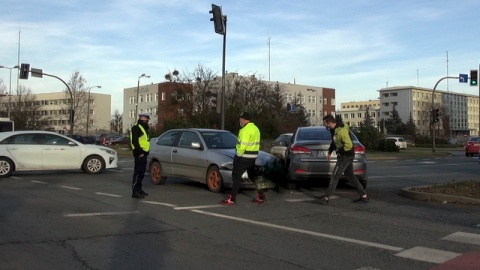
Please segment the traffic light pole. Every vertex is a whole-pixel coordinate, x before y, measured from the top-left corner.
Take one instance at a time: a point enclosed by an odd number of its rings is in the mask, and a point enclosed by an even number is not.
[[[436,88],[441,81],[445,79],[459,79],[459,77],[450,77],[446,76],[448,77],[444,77],[439,80],[438,80],[433,89],[432,93],[431,110],[431,114],[430,118],[431,122],[432,138],[432,152],[435,152],[435,124],[433,120],[434,108],[434,102],[435,92]]]
[[[225,73],[226,53],[226,45],[227,25],[227,16],[223,16],[224,25],[223,44],[222,68],[222,83],[221,96],[222,94],[221,101],[221,129],[224,130],[225,128],[225,78],[226,74]]]
[[[68,91],[69,91],[70,97],[70,118],[69,116],[70,124],[70,129],[69,134],[72,135],[73,135],[74,127],[74,113],[73,94],[70,88],[66,82],[60,78],[54,75],[48,74],[42,72],[42,76],[43,75],[55,78],[61,81],[66,86]]]

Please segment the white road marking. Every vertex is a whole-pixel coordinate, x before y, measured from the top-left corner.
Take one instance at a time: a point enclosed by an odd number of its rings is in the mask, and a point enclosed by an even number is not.
[[[165,203],[157,202],[153,201],[149,201],[143,200],[140,202],[149,204],[160,205],[170,207],[176,207],[176,205]]]
[[[442,238],[442,240],[447,240],[456,242],[469,244],[480,245],[480,234],[467,233],[463,232],[456,232]]]
[[[412,248],[401,252],[395,255],[397,256],[417,260],[439,264],[447,261],[463,254],[446,251],[428,248],[422,247],[414,247]]]
[[[241,222],[263,226],[288,231],[300,233],[325,238],[342,241],[352,243],[383,249],[394,251],[400,251],[404,248],[387,245],[381,244],[365,241],[348,238],[332,235],[321,233],[315,232],[289,227],[273,224],[252,220],[235,217],[198,210],[190,210],[193,212],[211,216],[227,219],[233,220]]]
[[[299,202],[310,201],[314,201],[318,199],[316,198],[301,198],[299,199],[287,199],[284,201],[291,202]],[[330,199],[335,199],[339,198],[338,196],[334,195],[333,195],[328,198]]]
[[[195,206],[179,207],[175,207],[174,210],[187,210],[198,209],[213,208],[220,207],[224,207],[224,205],[216,204],[214,205],[205,205]]]
[[[121,195],[113,194],[99,192],[95,192],[95,194],[100,195],[114,197],[122,197]]]
[[[44,184],[48,184],[46,182],[34,180],[31,180],[32,183]]]
[[[121,215],[136,214],[140,212],[138,211],[132,211],[128,212],[103,212],[91,213],[73,214],[65,214],[64,217],[83,217],[98,216],[102,216],[117,215]]]
[[[60,187],[68,189],[77,190],[84,190],[82,188],[67,186],[60,186]]]

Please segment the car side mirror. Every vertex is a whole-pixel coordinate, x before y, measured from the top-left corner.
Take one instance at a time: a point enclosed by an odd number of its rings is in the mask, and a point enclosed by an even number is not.
[[[192,141],[191,146],[193,149],[202,150],[203,148],[201,144],[202,143],[197,142],[193,142]]]

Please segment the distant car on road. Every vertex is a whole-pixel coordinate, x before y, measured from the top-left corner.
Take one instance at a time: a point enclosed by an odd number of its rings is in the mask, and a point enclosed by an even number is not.
[[[232,177],[233,161],[236,151],[237,137],[229,131],[212,129],[185,128],[187,129],[173,129],[164,133],[157,138],[150,141],[150,152],[148,156],[148,165],[150,174],[150,178],[153,184],[165,184],[167,177],[177,177],[189,179],[206,184],[209,190],[213,192],[221,192],[224,187],[228,187],[232,185]],[[266,152],[260,151],[255,163],[257,172],[259,176],[264,176],[269,179],[279,179],[285,176],[285,172],[283,162],[274,156]],[[242,184],[243,187],[254,187],[254,184],[245,173]]]
[[[390,140],[394,142],[396,146],[400,149],[407,149],[407,144],[406,140],[402,137],[387,137],[386,139],[387,141]]]
[[[14,131],[0,133],[0,177],[5,177],[9,176],[15,171],[59,170],[80,169],[89,174],[96,174],[100,173],[105,169],[116,168],[118,160],[117,152],[107,147],[95,145],[86,145],[71,138],[53,132],[43,131]]]
[[[476,136],[474,137],[470,137],[467,142],[465,146],[465,156],[471,156],[476,155],[479,153],[480,149],[480,137],[476,137]]]
[[[271,154],[283,160],[285,160],[285,154],[287,147],[290,143],[291,138],[293,135],[293,133],[284,133],[286,134],[282,134],[272,143],[272,147],[270,151]]]
[[[312,127],[299,127],[292,137],[292,143],[288,146],[287,151],[286,160],[288,176],[289,188],[293,188],[296,182],[311,180],[328,180],[330,179],[336,163],[336,152],[332,153],[330,161],[327,158],[328,150],[332,139],[330,131],[323,126],[314,126]],[[367,160],[365,154],[366,148],[362,145],[353,132],[349,131],[354,145],[355,156],[353,164],[353,169],[355,175],[363,186],[367,187]]]

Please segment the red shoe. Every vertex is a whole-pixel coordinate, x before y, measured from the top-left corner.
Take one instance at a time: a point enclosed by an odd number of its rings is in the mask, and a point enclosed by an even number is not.
[[[221,204],[228,205],[234,205],[235,203],[234,199],[233,201],[232,199],[232,195],[229,195],[227,199],[220,201]]]
[[[256,198],[251,201],[253,203],[261,204],[265,203],[265,195],[262,195],[258,194]]]

